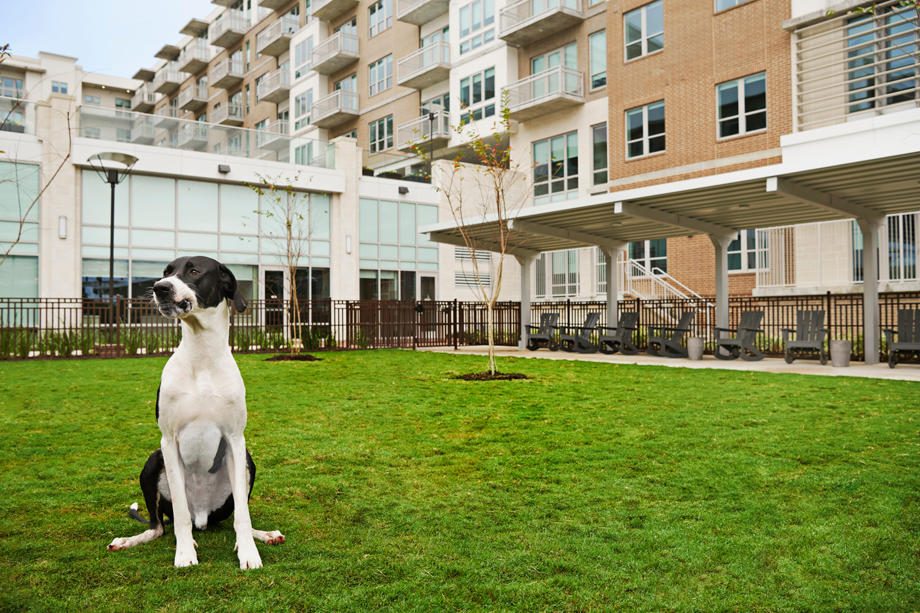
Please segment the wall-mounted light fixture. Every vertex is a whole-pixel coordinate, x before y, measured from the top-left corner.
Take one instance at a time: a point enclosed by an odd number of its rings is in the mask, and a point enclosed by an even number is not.
[[[58,225],[58,235],[60,239],[67,239],[67,216],[59,216]]]
[[[218,167],[218,172],[222,174],[226,174],[230,173],[231,169],[229,165],[227,164],[219,164]]]
[[[408,194],[409,190],[410,189],[406,186],[399,186],[398,189],[398,193],[402,195]]]
[[[352,242],[351,237],[350,235],[346,235],[345,240],[345,250],[347,254],[351,254],[352,250]]]

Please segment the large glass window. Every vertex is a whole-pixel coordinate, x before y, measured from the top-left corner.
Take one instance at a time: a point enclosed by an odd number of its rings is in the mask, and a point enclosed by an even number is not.
[[[634,59],[661,50],[663,46],[663,0],[659,0],[624,14],[625,56],[626,60]]]
[[[552,253],[551,263],[552,267],[551,276],[551,282],[552,296],[555,298],[573,296],[578,294],[578,249],[570,249],[563,251],[557,251]]]
[[[393,15],[392,14],[392,0],[380,0],[369,7],[369,35],[373,37],[392,26]]]
[[[761,240],[759,245],[757,239],[757,231],[753,229],[741,230],[736,237],[729,245],[727,251],[728,267],[729,271],[752,271],[765,268],[767,264],[767,245],[766,241],[767,233],[761,233]]]
[[[667,239],[655,239],[628,243],[628,249],[629,259],[633,260],[652,274],[667,271]]]
[[[0,162],[0,253],[5,253],[10,247],[18,239],[9,256],[0,268],[0,297],[38,297],[38,270],[39,212],[40,202],[36,201],[39,189],[39,166],[31,164]]]
[[[393,115],[388,116],[369,123],[369,151],[373,154],[393,147]]]
[[[540,204],[568,199],[578,195],[578,153],[577,130],[569,133],[533,143],[533,154],[534,172],[533,176],[534,204]]]
[[[495,17],[494,0],[475,0],[459,8],[459,14],[460,30],[459,34],[460,42],[460,54],[462,55],[494,40],[494,27]]]
[[[495,71],[493,67],[460,80],[461,123],[465,123],[496,115],[495,92]]]
[[[606,31],[602,30],[589,36],[590,68],[590,87],[593,89],[602,87],[606,85],[606,66],[607,62]]]
[[[375,95],[393,86],[393,59],[392,54],[390,54],[369,65],[369,91],[370,95]]]
[[[296,79],[306,76],[310,70],[312,61],[313,40],[311,36],[297,44],[294,51],[295,59],[294,65],[295,71],[294,75]]]
[[[766,129],[767,123],[766,100],[766,87],[765,72],[717,85],[719,137],[721,138],[759,131]]]
[[[418,228],[436,223],[438,219],[437,206],[405,202],[399,202],[362,198],[359,202],[359,254],[361,270],[361,298],[394,299],[407,296],[408,287],[403,291],[398,290],[397,277],[388,274],[395,271],[438,271],[438,245],[429,241],[426,236],[418,233]]]
[[[660,152],[665,151],[665,108],[664,101],[660,101],[626,111],[626,117],[627,149],[626,158],[635,158]]]
[[[917,263],[918,251],[918,238],[917,225],[920,214],[916,213],[908,213],[904,214],[892,215],[887,218],[888,272],[888,278],[892,280],[903,280],[918,279]]]
[[[904,102],[915,101],[920,97],[920,88],[917,76],[919,63],[917,24],[912,3],[901,3],[883,8],[878,7],[850,20],[847,32],[847,86],[850,93],[848,111],[852,113]]]
[[[595,185],[602,185],[607,183],[608,179],[608,167],[607,128],[606,123],[592,126],[593,171],[592,182]]]

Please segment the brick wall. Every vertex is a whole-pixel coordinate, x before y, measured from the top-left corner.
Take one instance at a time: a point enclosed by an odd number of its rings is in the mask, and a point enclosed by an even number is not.
[[[715,296],[715,250],[708,236],[704,235],[693,235],[695,236],[670,238],[667,241],[667,257],[668,273],[698,293],[704,296]],[[750,295],[756,283],[755,273],[729,272],[729,295]]]

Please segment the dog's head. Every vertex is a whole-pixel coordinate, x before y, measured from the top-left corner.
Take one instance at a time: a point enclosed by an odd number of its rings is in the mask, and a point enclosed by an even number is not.
[[[227,267],[213,259],[202,256],[176,258],[164,270],[163,277],[153,285],[154,299],[159,311],[166,317],[181,317],[191,312],[216,307],[226,300],[230,300],[237,312],[244,312],[248,304],[239,291],[235,277]]]

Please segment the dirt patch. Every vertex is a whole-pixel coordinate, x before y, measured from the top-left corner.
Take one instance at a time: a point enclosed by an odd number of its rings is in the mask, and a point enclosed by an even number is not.
[[[310,361],[308,362],[317,361],[321,361],[322,359],[309,354],[282,354],[266,358],[266,361]]]
[[[502,373],[498,372],[492,373],[485,371],[486,372],[464,374],[455,376],[452,378],[468,381],[500,381],[524,379],[529,379],[529,377],[521,373]]]

